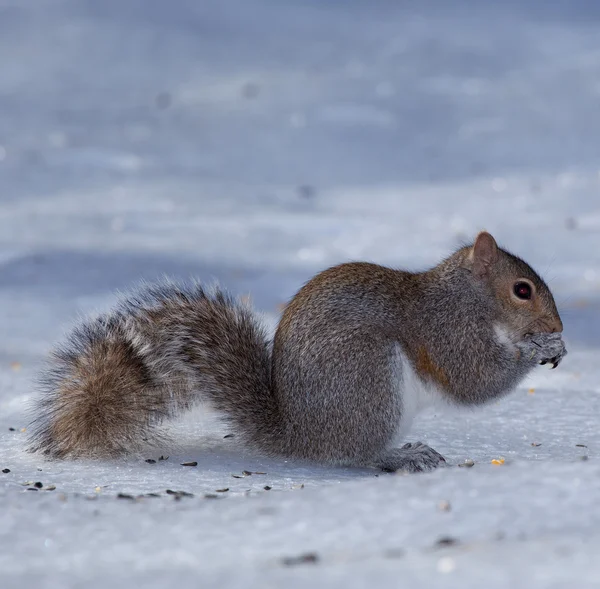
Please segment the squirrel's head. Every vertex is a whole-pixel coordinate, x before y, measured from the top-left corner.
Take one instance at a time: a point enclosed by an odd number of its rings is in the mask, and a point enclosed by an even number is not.
[[[499,248],[493,236],[485,231],[477,235],[474,243],[468,250],[463,264],[472,274],[474,279],[480,282],[494,297],[498,322],[511,334],[511,339],[518,340],[528,334],[562,332],[563,325],[550,289],[542,279],[529,265],[519,258]]]

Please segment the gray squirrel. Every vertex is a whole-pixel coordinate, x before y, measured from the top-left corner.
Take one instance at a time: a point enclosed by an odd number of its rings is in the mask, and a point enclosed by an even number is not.
[[[323,271],[303,286],[286,307],[272,342],[249,307],[217,289],[209,294],[199,285],[157,284],[126,297],[112,312],[80,324],[52,354],[36,404],[30,449],[54,458],[109,457],[138,452],[149,444],[159,446],[167,441],[161,424],[205,400],[223,415],[238,436],[263,453],[330,464],[377,467],[386,471],[425,471],[444,463],[442,455],[421,442],[395,447],[393,443],[406,434],[417,411],[437,402],[458,406],[478,406],[510,393],[537,364],[551,363],[555,368],[567,353],[561,337],[563,326],[549,287],[527,263],[499,247],[490,233],[480,232],[473,244],[461,248],[435,267],[418,274],[364,262],[345,263]]]

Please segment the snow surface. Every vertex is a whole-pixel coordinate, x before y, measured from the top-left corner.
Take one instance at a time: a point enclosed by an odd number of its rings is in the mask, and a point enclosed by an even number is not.
[[[324,0],[0,0],[0,471],[0,541],[0,587],[342,587],[579,588],[600,586],[600,467],[598,463],[600,404],[600,4],[591,0],[544,2]],[[455,465],[427,475],[401,476],[267,460],[237,446],[208,411],[173,425],[181,444],[139,458],[110,462],[46,462],[22,451],[33,380],[47,351],[79,315],[104,309],[114,301],[114,290],[163,275],[218,280],[235,293],[248,294],[273,326],[280,307],[310,275],[330,264],[357,258],[416,269],[429,266],[484,227],[539,269],[553,286],[564,320],[569,356],[556,371],[540,367],[517,393],[494,405],[468,414],[423,415],[409,439],[429,442]],[[166,494],[166,489],[193,493],[193,498]],[[476,462],[472,469],[454,466],[468,458]],[[316,554],[316,562],[300,562],[305,554]]]

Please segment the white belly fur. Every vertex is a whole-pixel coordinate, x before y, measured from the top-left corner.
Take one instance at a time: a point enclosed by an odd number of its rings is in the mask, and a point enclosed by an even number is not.
[[[416,415],[424,409],[431,406],[441,407],[449,405],[442,391],[433,383],[425,381],[418,376],[400,345],[396,344],[393,352],[392,367],[396,389],[397,401],[400,405],[401,413],[401,419],[395,437],[395,444],[399,443],[409,431]]]

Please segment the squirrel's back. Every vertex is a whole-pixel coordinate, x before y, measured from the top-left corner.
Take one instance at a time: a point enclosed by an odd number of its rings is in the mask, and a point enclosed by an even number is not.
[[[332,267],[318,274],[301,289],[286,308],[278,327],[274,340],[273,379],[274,388],[287,425],[285,454],[341,464],[365,464],[365,457],[376,457],[396,434],[403,414],[398,388],[401,367],[398,363],[401,340],[409,327],[405,319],[411,311],[411,292],[418,288],[419,275],[395,270],[368,262],[351,262]]]

